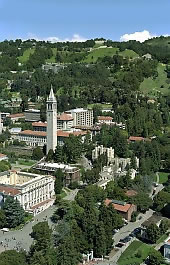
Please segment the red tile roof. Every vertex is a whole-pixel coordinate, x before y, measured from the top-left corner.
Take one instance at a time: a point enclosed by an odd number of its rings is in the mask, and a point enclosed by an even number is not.
[[[144,141],[145,139],[146,138],[135,136],[130,136],[129,139],[129,141]]]
[[[114,203],[113,204],[112,202],[112,200],[106,199],[105,202],[106,207],[107,206],[111,203],[115,210],[123,212],[128,212],[128,211],[131,207],[132,206],[134,205],[132,204],[128,204],[122,205]]]
[[[62,114],[57,116],[57,119],[67,121],[73,120],[72,116],[68,114],[64,113],[62,113]]]
[[[37,126],[35,127],[47,127],[47,122],[33,122],[32,125],[33,127]]]
[[[58,130],[56,133],[58,137],[69,137],[70,134],[72,134],[76,136],[82,135],[82,136],[87,134],[87,132],[85,131],[78,131],[70,132],[66,131]],[[19,136],[20,135],[27,135],[38,136],[42,136],[46,137],[47,136],[47,132],[38,131],[27,130],[20,132]]]
[[[0,157],[6,157],[6,155],[1,153],[0,152]]]
[[[14,196],[21,193],[18,189],[11,187],[0,185],[0,192],[1,192],[7,195],[11,195]]]
[[[129,197],[133,197],[133,196],[137,195],[137,191],[133,190],[127,190],[125,194],[125,195]]]
[[[45,200],[47,201],[40,202],[40,203],[35,205],[30,208],[32,209],[36,209],[50,202],[51,201],[53,200],[49,199]]]
[[[113,118],[109,116],[108,116],[98,116],[98,120],[111,120],[112,122]]]
[[[23,117],[26,116],[22,113],[15,113],[17,114],[12,114],[7,117],[11,118]]]
[[[45,132],[39,131],[25,130],[21,132],[20,131],[19,135],[29,135],[38,136],[42,136],[46,137],[47,133]]]

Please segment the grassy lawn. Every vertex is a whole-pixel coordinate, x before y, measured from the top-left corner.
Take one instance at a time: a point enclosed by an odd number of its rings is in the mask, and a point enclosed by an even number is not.
[[[142,242],[134,240],[129,246],[123,253],[119,259],[118,262],[119,265],[127,265],[136,264],[134,265],[140,264],[144,261],[149,254],[151,247],[148,245]]]
[[[136,58],[140,56],[135,52],[132,50],[126,49],[125,51],[119,52],[119,56],[120,55],[124,57],[135,58]]]
[[[102,108],[100,109],[109,109],[107,110],[111,109],[110,110],[112,109],[112,104],[103,104],[99,103],[96,103],[92,104],[88,104],[88,108],[93,108],[94,105],[98,105]]]
[[[156,77],[156,79],[151,78],[147,78],[141,83],[140,88],[143,93],[148,95],[149,96],[154,97],[152,96],[157,97],[161,92],[163,95],[167,95],[170,91],[169,89],[170,85],[167,82],[167,75],[165,71],[166,66],[160,63],[158,65],[157,71],[158,69],[158,77]]]
[[[27,166],[31,166],[35,164],[36,162],[37,161],[29,160],[19,159],[18,162],[18,164]]]
[[[159,172],[159,183],[162,184],[166,183],[168,180],[168,175],[170,175],[170,173],[163,172]]]
[[[83,60],[83,62],[90,63],[95,63],[99,57],[111,56],[115,55],[118,50],[119,52],[119,49],[117,48],[98,48],[100,49],[93,50],[89,53],[87,57]]]
[[[28,60],[30,55],[34,53],[35,49],[33,47],[32,49],[28,49],[24,51],[23,55],[18,57],[19,62],[22,63],[26,63]]]
[[[168,239],[169,233],[166,234],[164,234],[157,240],[156,244],[158,244],[165,241],[166,239],[167,237]]]

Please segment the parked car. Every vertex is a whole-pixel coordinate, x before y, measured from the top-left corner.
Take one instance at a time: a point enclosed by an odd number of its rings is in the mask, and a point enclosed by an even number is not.
[[[131,237],[129,236],[125,237],[124,239],[120,239],[120,242],[125,243],[129,242],[131,239]]]
[[[113,232],[115,233],[119,232],[120,229],[114,229]]]
[[[123,243],[119,243],[115,245],[115,247],[120,248],[124,246],[124,244]]]

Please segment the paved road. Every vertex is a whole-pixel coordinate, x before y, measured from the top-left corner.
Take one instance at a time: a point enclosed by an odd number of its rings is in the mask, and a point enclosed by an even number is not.
[[[31,230],[32,232],[32,227],[39,222],[46,220],[48,220],[48,223],[50,227],[53,227],[54,224],[52,223],[50,218],[53,214],[54,210],[56,210],[56,206],[52,206],[47,209],[34,217],[34,221],[30,222],[23,227],[22,230],[19,230],[2,233],[4,232],[0,231],[0,252],[4,251],[4,250],[20,248],[24,249],[27,251],[28,251],[33,241],[31,237],[30,236]],[[70,192],[65,198],[65,199],[70,200],[74,200],[75,196],[76,195],[78,190],[77,190]]]
[[[129,222],[128,225],[125,226],[120,229],[119,232],[116,233],[113,238],[114,240],[114,245],[115,245],[122,239],[129,235],[135,228],[140,227],[142,223],[152,216],[153,212],[154,211],[150,209],[149,211],[148,211],[144,214],[140,214],[138,217],[142,216],[142,219],[138,220],[137,221],[133,223],[134,222]],[[130,242],[120,249],[119,250],[113,257],[110,257],[109,261],[98,262],[99,265],[116,265],[117,262],[119,258],[123,252],[131,242]],[[132,240],[133,242],[133,239]]]

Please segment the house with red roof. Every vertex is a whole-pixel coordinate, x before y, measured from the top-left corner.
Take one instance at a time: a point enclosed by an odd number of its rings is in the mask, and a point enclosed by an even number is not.
[[[105,201],[105,205],[108,206],[110,204],[112,204],[113,208],[125,219],[128,221],[130,221],[132,216],[133,212],[136,212],[137,210],[137,206],[133,204],[131,204],[124,202],[116,200],[106,199]]]

